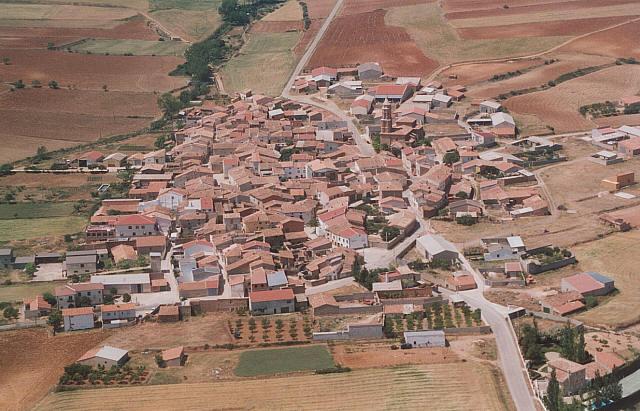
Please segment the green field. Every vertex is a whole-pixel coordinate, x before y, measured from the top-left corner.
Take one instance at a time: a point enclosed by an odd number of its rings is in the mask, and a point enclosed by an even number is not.
[[[58,236],[80,232],[85,228],[87,221],[84,217],[69,216],[70,217],[35,218],[0,220],[0,242],[15,240],[21,240],[46,237],[54,236]]]
[[[26,283],[10,285],[0,285],[0,301],[12,302],[17,301],[21,301],[27,298],[35,297],[37,295],[53,291],[54,288],[59,285],[64,284],[64,282],[33,282],[29,283]]]
[[[25,219],[53,217],[60,217],[71,216],[74,210],[72,206],[76,203],[70,202],[53,202],[51,203],[26,203],[4,204],[0,204],[0,220]]]
[[[235,374],[242,377],[251,377],[263,375],[271,375],[298,371],[330,368],[335,366],[331,355],[325,346],[319,345],[278,349],[264,349],[248,351],[243,352],[240,356],[239,362],[235,370]]]
[[[173,9],[202,11],[211,10],[217,10],[222,1],[220,0],[150,0],[149,5],[149,9],[152,11]]]
[[[463,61],[481,59],[488,59],[524,55],[546,50],[565,41],[570,38],[565,36],[531,37],[491,39],[485,40],[467,40],[461,39],[456,31],[442,16],[440,7],[437,2],[433,3],[390,8],[385,17],[386,25],[404,27],[412,38],[427,57],[433,58],[442,64]]]
[[[260,93],[275,96],[280,94],[295,65],[295,59],[293,49],[299,40],[299,33],[291,32],[287,33],[251,33],[247,42],[240,51],[239,55],[235,56],[223,67],[222,74],[226,93],[237,92],[249,88],[255,93]]]
[[[103,39],[89,39],[71,47],[73,51],[84,53],[99,54],[122,55],[128,54],[139,55],[175,56],[179,57],[183,56],[187,46],[185,43],[176,41],[159,41],[137,40]]]

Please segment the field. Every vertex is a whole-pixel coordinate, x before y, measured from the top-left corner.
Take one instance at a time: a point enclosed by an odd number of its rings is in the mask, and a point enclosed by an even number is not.
[[[0,286],[0,301],[22,301],[27,298],[31,298],[46,292],[52,292],[55,287],[62,283],[48,282],[32,282],[30,283],[25,283],[9,285],[4,285]]]
[[[335,361],[343,366],[355,369],[387,367],[403,365],[439,364],[459,362],[460,360],[455,351],[450,348],[431,348],[427,350],[390,350],[389,343],[365,343],[361,344],[353,343],[348,343],[344,344],[337,344],[331,348]]]
[[[573,249],[579,262],[579,269],[586,271],[596,271],[615,279],[615,286],[621,292],[614,298],[609,300],[605,303],[576,316],[576,319],[595,325],[614,328],[631,326],[640,322],[640,314],[637,310],[629,309],[629,307],[637,307],[640,302],[640,284],[637,278],[637,245],[640,241],[640,232],[636,230],[625,233],[617,233],[600,240],[579,246]]]
[[[236,375],[242,377],[250,377],[272,375],[288,373],[299,371],[322,369],[330,368],[334,366],[333,359],[326,346],[322,345],[311,345],[313,346],[270,349],[261,349],[241,352],[239,362],[235,370]]]
[[[370,12],[339,16],[331,24],[320,42],[318,47],[309,62],[308,67],[331,66],[337,67],[348,65],[353,65],[369,61],[378,61],[388,75],[413,75],[422,76],[428,74],[437,67],[437,63],[426,56],[417,46],[404,28],[391,26],[385,22],[386,10],[377,10]]]
[[[201,0],[197,1],[183,0],[151,0],[149,6],[150,16],[161,24],[168,31],[184,40],[191,42],[200,41],[215,31],[221,23],[221,19],[217,11],[222,0]]]
[[[268,14],[260,20],[262,21],[269,22],[292,21],[301,21],[303,16],[302,15],[302,9],[300,5],[297,0],[289,0],[273,12]]]
[[[121,20],[137,15],[134,11],[123,8],[114,8],[83,6],[61,5],[23,4],[8,4],[6,3],[2,5],[3,19],[12,20],[72,20],[95,21]]]
[[[582,117],[578,111],[580,106],[596,102],[615,101],[621,97],[637,93],[640,89],[640,66],[628,65],[616,66],[562,83],[557,86],[547,90],[510,98],[506,101],[505,106],[516,115],[520,113],[536,115],[543,121],[553,127],[557,133],[590,129],[596,126],[593,122]]]
[[[249,33],[247,41],[237,56],[233,57],[224,67],[221,73],[226,91],[230,93],[239,91],[249,88],[255,93],[260,93],[270,95],[279,95],[293,69],[295,62],[293,50],[299,38],[299,33],[295,32],[288,33]]]
[[[74,212],[73,207],[74,203],[70,202],[60,202],[58,203],[26,203],[4,204],[0,204],[0,220],[10,219],[37,218],[58,217],[71,215]]]
[[[466,362],[452,367],[447,364],[441,364],[360,370],[341,374],[292,376],[284,378],[256,379],[241,381],[218,381],[214,383],[189,384],[187,390],[184,384],[111,389],[87,390],[50,394],[36,409],[41,410],[63,409],[70,410],[102,410],[107,402],[112,410],[129,408],[131,399],[136,397],[138,410],[155,410],[159,408],[203,410],[210,409],[213,402],[217,408],[254,409],[303,409],[307,410],[334,409],[399,409],[411,404],[412,408],[432,408],[445,410],[478,409],[504,410],[513,409],[493,368],[485,364]]]
[[[66,217],[22,219],[0,220],[0,242],[15,240],[22,240],[42,237],[59,236],[66,234],[72,234],[83,230],[88,222],[84,217],[68,216]]]
[[[182,57],[187,47],[186,43],[174,41],[127,40],[101,39],[93,40],[89,39],[70,48],[74,51],[83,53],[94,54],[125,55],[125,54],[140,55],[174,56],[178,57]]]
[[[46,202],[51,204],[51,206],[56,207],[53,203],[58,202],[76,201],[82,199],[89,200],[91,197],[90,192],[96,189],[100,184],[113,182],[118,179],[112,174],[102,174],[98,175],[88,174],[54,174],[46,173],[42,174],[30,173],[18,173],[0,178],[0,196],[3,197],[9,192],[13,193],[17,202]]]
[[[612,57],[634,57],[640,60],[640,44],[632,39],[637,39],[640,34],[640,24],[636,21],[609,30],[594,34],[584,38],[579,39],[561,48],[559,51],[568,52],[579,52],[579,53],[600,55]]]
[[[30,409],[43,397],[57,381],[63,371],[63,367],[78,358],[88,350],[100,343],[109,334],[101,331],[59,334],[54,337],[50,336],[48,331],[43,328],[3,332],[0,335],[0,343],[3,348],[0,354],[0,367],[3,371],[0,376],[0,409],[7,410],[25,410]]]

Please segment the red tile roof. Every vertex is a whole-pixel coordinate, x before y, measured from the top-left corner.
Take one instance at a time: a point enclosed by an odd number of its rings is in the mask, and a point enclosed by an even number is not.
[[[126,215],[118,218],[115,224],[116,226],[131,225],[152,225],[156,223],[156,219],[137,214],[132,215]]]
[[[260,291],[255,291],[250,294],[250,300],[253,302],[267,302],[271,301],[292,300],[294,299],[294,295],[293,290],[289,289],[278,289],[280,290]]]
[[[136,305],[133,303],[123,303],[125,304],[103,305],[101,307],[101,312],[105,313],[106,312],[127,311],[135,309]]]
[[[91,307],[79,307],[77,308],[72,308],[62,309],[62,315],[65,316],[72,316],[93,314],[93,308]]]
[[[594,279],[586,273],[582,273],[567,277],[563,279],[563,280],[570,284],[575,290],[581,294],[583,294],[595,291],[604,288],[604,285]]]

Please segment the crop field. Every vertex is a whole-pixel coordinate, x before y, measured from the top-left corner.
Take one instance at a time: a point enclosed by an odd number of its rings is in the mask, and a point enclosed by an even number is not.
[[[430,58],[434,59],[443,64],[461,61],[507,57],[526,55],[545,50],[560,44],[570,38],[566,36],[554,36],[518,38],[508,37],[497,39],[461,39],[457,32],[442,16],[441,11],[437,3],[399,7],[390,9],[385,20],[389,26],[404,27],[417,46],[421,50]]]
[[[101,331],[66,333],[62,333],[53,337],[43,327],[25,330],[4,332],[0,333],[0,342],[3,348],[0,354],[0,367],[3,371],[0,375],[0,409],[7,410],[23,410],[32,409],[39,400],[46,395],[49,390],[58,380],[63,371],[63,367],[76,360],[88,350],[94,347],[107,337],[109,333]]]
[[[613,62],[611,58],[570,54],[555,54],[549,57],[559,60],[552,64],[546,65],[541,65],[522,74],[505,80],[493,82],[487,82],[469,89],[467,95],[474,98],[495,98],[501,94],[505,94],[511,91],[541,86],[563,74],[575,71],[575,70],[595,66],[602,65]],[[515,70],[496,71],[484,79]]]
[[[221,23],[221,19],[217,11],[222,0],[200,0],[196,1],[182,0],[151,0],[149,5],[150,15],[172,33],[187,41],[198,41],[203,39],[215,31]]]
[[[68,216],[66,217],[40,218],[0,220],[0,241],[20,240],[44,237],[57,236],[76,233],[82,231],[85,227],[87,222],[84,217]]]
[[[341,374],[292,376],[284,378],[256,379],[240,381],[218,381],[214,383],[188,384],[188,390],[186,384],[75,391],[50,394],[36,409],[41,410],[63,409],[70,410],[102,410],[107,402],[112,409],[123,409],[129,407],[131,398],[137,398],[137,410],[155,410],[159,408],[203,410],[210,409],[213,402],[219,408],[300,410],[359,409],[377,410],[402,408],[409,404],[414,408],[435,408],[445,410],[478,409],[505,410],[514,409],[498,379],[495,370],[484,364],[467,362],[457,364],[455,368],[447,364],[441,364],[360,370]]]
[[[369,61],[378,61],[383,67],[386,73],[392,75],[415,75],[422,76],[428,74],[437,67],[437,63],[428,57],[420,50],[404,28],[400,27],[395,27],[385,22],[386,10],[377,10],[372,12],[355,14],[337,17],[330,26],[320,42],[318,48],[309,61],[308,68],[323,66],[341,66]]]
[[[173,41],[128,40],[100,39],[90,39],[70,47],[74,51],[83,53],[96,54],[125,55],[125,54],[140,55],[174,56],[178,57],[183,56],[187,47],[186,43]]]
[[[247,42],[241,49],[239,54],[231,59],[223,68],[222,75],[226,92],[240,91],[251,87],[254,93],[260,93],[270,95],[279,95],[293,69],[295,62],[293,50],[300,36],[298,32],[291,33],[255,33],[249,34]],[[265,70],[266,66],[270,70]]]
[[[520,113],[535,115],[555,129],[557,133],[578,130],[588,130],[594,126],[593,122],[582,117],[578,110],[580,106],[596,102],[615,101],[621,97],[637,93],[640,89],[640,66],[628,65],[622,65],[609,68],[571,80],[562,83],[557,86],[544,91],[513,97],[506,101],[505,106],[516,115]]]
[[[53,5],[31,4],[10,4],[4,3],[1,8],[2,12],[2,19],[13,20],[76,20],[89,21],[122,20],[134,16],[137,12],[124,8],[97,7],[69,5]]]
[[[446,86],[457,84],[463,84],[467,85],[479,83],[484,84],[494,75],[510,72],[514,72],[518,70],[526,70],[534,68],[544,64],[544,59],[536,58],[534,59],[527,59],[504,62],[488,63],[471,63],[464,65],[450,68],[443,71],[438,75],[437,80],[441,82]]]
[[[0,220],[19,218],[39,218],[68,216],[73,213],[73,202],[60,202],[58,203],[27,203],[5,204],[0,204]]]
[[[326,346],[322,345],[313,345],[305,347],[297,347],[270,349],[262,349],[245,351],[241,353],[238,365],[235,370],[236,375],[242,377],[252,377],[264,375],[273,375],[301,371],[331,368],[334,364],[333,359]]]
[[[559,51],[566,52],[575,52],[593,55],[600,55],[614,57],[633,57],[640,60],[640,45],[637,40],[640,36],[640,25],[637,20],[609,30],[604,31],[579,39],[568,44],[559,49]]]
[[[0,286],[0,301],[15,302],[20,302],[27,298],[31,298],[46,292],[52,292],[56,286],[64,284],[64,282],[28,282],[26,283],[20,283],[9,285],[4,285]]]
[[[302,8],[297,0],[289,0],[281,6],[279,8],[263,17],[260,21],[270,22],[291,21],[301,21],[303,17],[302,14]]]

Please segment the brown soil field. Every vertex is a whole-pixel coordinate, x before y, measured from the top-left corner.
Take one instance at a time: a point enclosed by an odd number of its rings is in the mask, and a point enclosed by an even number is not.
[[[3,348],[0,354],[0,367],[3,371],[0,375],[0,409],[7,410],[20,410],[31,409],[51,388],[62,374],[64,367],[98,344],[107,337],[108,333],[100,331],[92,332],[61,333],[53,337],[43,328],[4,332],[0,333],[0,342]]]
[[[640,125],[640,114],[635,114],[631,115],[623,115],[610,117],[606,117],[594,119],[594,122],[599,126],[604,126],[619,127],[623,125]]]
[[[636,21],[608,30],[579,39],[559,49],[560,52],[578,52],[590,55],[598,55],[614,57],[634,57],[640,60],[640,43],[638,40],[640,37],[640,22]]]
[[[216,313],[202,317],[192,317],[187,321],[175,323],[162,323],[148,322],[132,327],[128,327],[116,330],[105,343],[128,350],[141,351],[147,349],[165,349],[181,345],[188,346],[201,346],[205,344],[211,345],[233,343],[234,339],[228,329],[227,320],[232,317],[224,314]]]
[[[561,21],[554,21],[514,24],[497,26],[468,28],[462,28],[456,29],[463,39],[470,39],[474,40],[483,39],[528,37],[556,36],[581,35],[615,25],[629,20],[638,16],[617,16],[613,17],[590,18]]]
[[[335,4],[336,0],[306,0],[309,16],[312,20],[316,19],[320,19],[324,18],[329,15]]]
[[[347,0],[340,15],[347,15],[371,12],[380,9],[387,9],[391,7],[397,7],[422,4],[432,3],[436,0]]]
[[[467,96],[475,98],[484,98],[495,97],[513,90],[524,89],[539,86],[545,84],[549,81],[555,79],[564,73],[568,73],[580,68],[606,64],[613,61],[609,58],[597,57],[591,56],[563,54],[565,55],[554,55],[548,57],[560,60],[550,65],[542,65],[532,70],[521,75],[497,82],[487,82],[481,85],[469,89]],[[499,74],[514,70],[506,70],[508,71],[495,72],[492,74]],[[490,78],[490,75],[484,79]]]
[[[359,344],[355,343],[337,344],[330,348],[336,362],[344,366],[356,369],[363,368],[372,368],[402,365],[454,363],[460,360],[457,354],[451,348],[437,348],[406,350],[390,350],[391,341],[390,343]]]
[[[615,101],[623,96],[637,93],[640,89],[640,67],[631,65],[622,65],[606,69],[562,83],[557,86],[544,91],[513,97],[507,100],[505,106],[514,113],[534,114],[553,127],[557,133],[591,129],[594,125],[593,122],[582,117],[578,111],[579,107],[591,103],[609,101]]]
[[[303,54],[307,47],[313,40],[318,32],[324,21],[324,19],[316,19],[312,20],[309,28],[305,31],[303,33],[300,39],[296,45],[293,50],[297,57]]]
[[[51,27],[0,27],[0,38],[8,37],[11,38],[16,37],[23,38],[25,42],[27,37],[36,40],[43,38],[50,38],[55,39],[54,44],[66,43],[78,38],[88,37],[93,38],[120,39],[157,40],[159,35],[148,27],[146,21],[142,16],[138,15],[110,29],[102,29]],[[48,42],[44,42],[44,48]]]
[[[595,7],[600,7],[623,4],[633,4],[634,0],[547,0],[542,3],[535,0],[491,0],[479,2],[471,0],[450,0],[445,2],[444,10],[446,18],[450,20],[481,17],[498,17],[522,14],[526,23],[526,14],[548,11],[555,11],[572,10]],[[506,3],[510,8],[503,8]]]
[[[296,375],[279,378],[230,380],[207,383],[183,384],[86,390],[51,394],[38,406],[39,410],[63,409],[68,410],[102,410],[107,403],[112,410],[130,408],[132,398],[136,399],[136,410],[177,409],[203,410],[212,408],[212,403],[218,409],[275,409],[284,410],[377,409],[404,408],[408,404],[414,409],[497,410],[508,410],[515,409],[510,400],[504,383],[496,369],[487,364],[468,361],[459,363],[454,368],[448,364],[437,364],[358,370],[348,373],[325,375]]]
[[[289,0],[272,12],[263,17],[260,21],[265,21],[269,22],[274,21],[301,21],[303,16],[302,15],[302,8],[297,0]]]
[[[308,67],[331,66],[335,67],[372,61],[377,61],[383,66],[386,73],[393,76],[425,75],[431,72],[438,66],[437,62],[426,57],[403,28],[387,26],[384,21],[386,11],[380,10],[369,13],[363,13],[335,18],[309,62]]]
[[[72,141],[54,140],[43,138],[32,137],[11,135],[0,132],[0,144],[2,144],[2,149],[0,153],[0,164],[20,160],[35,154],[37,147],[42,146],[46,146],[48,150],[54,150],[71,147],[78,143]]]
[[[477,63],[467,64],[457,67],[453,67],[443,71],[439,74],[437,79],[445,86],[457,84],[470,85],[475,83],[484,82],[496,74],[525,69],[543,64],[543,59],[539,59],[517,60],[509,62],[489,63]],[[450,79],[448,75],[455,75],[457,78]]]
[[[294,31],[298,31],[303,29],[303,21],[265,21],[261,20],[254,23],[251,27],[251,32],[267,32],[272,33]]]
[[[0,178],[0,187],[21,186],[25,188],[36,188],[40,189],[60,187],[78,187],[87,184],[97,184],[92,181],[97,176],[90,174],[56,174],[44,173],[40,174],[32,173],[17,173]],[[107,183],[116,181],[118,179],[112,174],[104,174],[100,176],[100,183]]]
[[[114,56],[92,55],[62,52],[54,52],[47,50],[14,50],[0,49],[0,56],[11,58],[11,65],[0,65],[0,80],[7,82],[13,82],[21,78],[27,85],[33,80],[39,80],[45,85],[51,80],[56,80],[60,86],[86,89],[101,90],[103,85],[107,85],[108,89],[114,91],[133,91],[148,92],[159,91],[163,92],[177,88],[186,84],[187,79],[182,77],[171,77],[167,74],[184,61],[178,57],[142,56]]]

